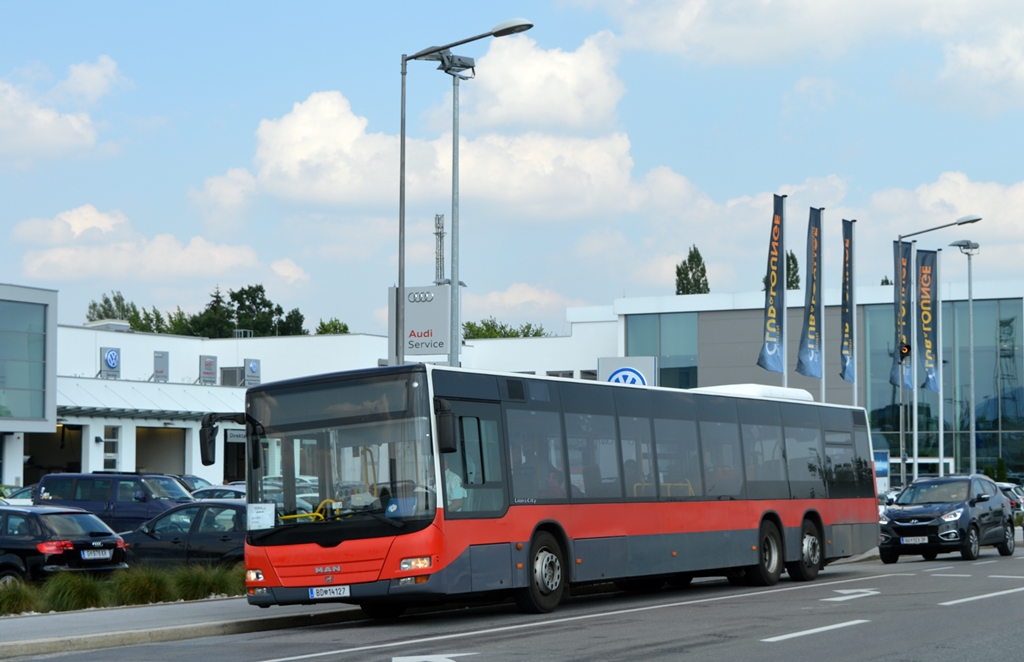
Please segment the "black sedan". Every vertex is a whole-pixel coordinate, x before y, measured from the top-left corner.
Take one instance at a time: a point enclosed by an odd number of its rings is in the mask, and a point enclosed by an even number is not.
[[[23,580],[39,580],[59,572],[87,572],[102,573],[126,568],[124,541],[96,516],[78,509],[38,506],[0,506],[0,585]]]
[[[127,559],[129,564],[142,564],[160,566],[185,563],[232,564],[243,561],[245,533],[246,504],[239,500],[205,500],[180,505],[147,522],[138,529],[120,534],[127,545]]]
[[[1001,556],[1013,555],[1015,546],[1013,512],[1009,501],[991,479],[982,475],[973,475],[921,480],[912,483],[880,516],[880,557],[883,563],[895,563],[901,555],[920,555],[931,561],[940,553],[959,552],[965,560],[976,560],[983,545],[996,546]]]

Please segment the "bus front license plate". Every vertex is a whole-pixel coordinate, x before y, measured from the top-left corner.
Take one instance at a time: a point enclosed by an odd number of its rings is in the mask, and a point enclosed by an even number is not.
[[[922,544],[928,544],[928,536],[920,536],[918,537],[905,537],[901,538],[901,544],[909,545]]]
[[[347,584],[340,586],[333,586],[309,588],[309,597],[313,599],[350,597],[350,588]]]

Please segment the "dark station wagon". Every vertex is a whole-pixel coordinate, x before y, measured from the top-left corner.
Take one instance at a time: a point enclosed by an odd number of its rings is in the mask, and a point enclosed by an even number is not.
[[[16,581],[39,580],[59,572],[84,572],[103,573],[126,568],[124,541],[96,516],[79,509],[38,506],[0,506],[0,585]]]

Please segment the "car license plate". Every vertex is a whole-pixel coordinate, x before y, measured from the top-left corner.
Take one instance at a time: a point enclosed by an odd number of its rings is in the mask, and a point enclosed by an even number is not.
[[[108,560],[112,558],[112,550],[108,549],[103,549],[95,550],[89,549],[87,550],[82,550],[81,553],[82,558],[86,560]]]
[[[928,544],[928,536],[920,536],[918,537],[904,537],[900,539],[902,544],[908,545],[923,544]]]
[[[309,588],[309,597],[312,599],[333,598],[350,597],[350,588],[347,584],[340,586],[333,586]]]

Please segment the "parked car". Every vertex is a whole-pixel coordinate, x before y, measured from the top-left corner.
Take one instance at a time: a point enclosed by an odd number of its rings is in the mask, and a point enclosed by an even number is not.
[[[192,492],[193,499],[244,499],[246,495],[246,489],[244,485],[223,485],[219,486],[212,486],[199,488]]]
[[[1014,525],[1019,528],[1024,520],[1024,489],[1019,485],[1013,483],[997,482],[997,485],[1003,493],[1010,501],[1014,514]]]
[[[69,506],[80,508],[94,514],[116,530],[134,529],[148,520],[180,503],[190,502],[194,500],[176,479],[166,475],[111,472],[82,473],[46,474],[41,478],[33,498],[35,505]]]
[[[1013,513],[1010,502],[991,479],[982,475],[972,475],[918,480],[905,489],[880,517],[880,556],[883,563],[895,563],[900,555],[915,554],[932,561],[939,553],[959,552],[966,561],[976,559],[982,545],[996,546],[1000,554],[1006,556],[1013,555],[1015,546]]]
[[[59,572],[83,572],[103,573],[126,568],[124,541],[96,516],[78,509],[66,508],[19,506],[0,506],[0,586],[16,581],[39,580]]]
[[[174,475],[175,478],[184,485],[189,492],[193,492],[197,489],[212,486],[213,484],[209,481],[199,476],[188,474],[184,474],[180,475]]]
[[[33,504],[32,495],[36,485],[32,485],[15,489],[3,498],[7,505],[29,506]]]
[[[178,505],[134,530],[120,533],[127,546],[127,559],[130,564],[143,564],[157,566],[187,563],[232,564],[243,561],[246,517],[246,504],[236,499],[213,500],[205,499],[200,501]]]

